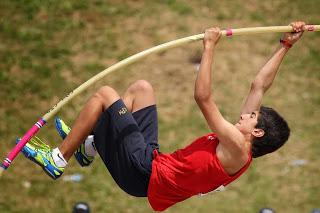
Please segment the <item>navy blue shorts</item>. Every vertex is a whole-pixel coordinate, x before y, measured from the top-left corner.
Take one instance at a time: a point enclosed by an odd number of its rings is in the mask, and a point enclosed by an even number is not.
[[[133,113],[129,112],[121,99],[114,103],[101,115],[93,132],[95,144],[98,152],[105,164],[111,175],[120,188],[131,195],[139,197],[146,197],[151,173],[153,156],[153,149],[159,149],[158,142],[158,127],[157,110],[155,105],[149,106]]]

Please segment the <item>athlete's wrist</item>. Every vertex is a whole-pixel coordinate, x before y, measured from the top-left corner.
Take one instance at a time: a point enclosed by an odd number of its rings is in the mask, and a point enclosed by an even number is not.
[[[282,46],[283,47],[287,49],[289,49],[294,45],[288,41],[289,40],[283,39],[281,37],[280,41],[279,41]]]

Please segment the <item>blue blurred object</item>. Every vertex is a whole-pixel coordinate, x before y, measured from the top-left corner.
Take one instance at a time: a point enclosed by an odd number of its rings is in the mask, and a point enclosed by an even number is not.
[[[318,207],[317,209],[313,209],[311,213],[320,213],[320,209]]]
[[[65,175],[63,178],[64,181],[69,182],[67,181],[72,182],[80,182],[83,178],[83,176],[79,173],[74,173],[76,174],[69,175]]]
[[[88,204],[84,202],[79,202],[75,204],[73,208],[73,212],[71,213],[90,213],[90,208]]]
[[[276,213],[273,209],[269,208],[264,208],[260,209],[259,213]]]

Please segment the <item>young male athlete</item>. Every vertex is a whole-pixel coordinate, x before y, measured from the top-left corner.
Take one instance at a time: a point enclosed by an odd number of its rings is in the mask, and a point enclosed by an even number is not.
[[[292,45],[299,40],[303,33],[304,22],[291,23],[296,33],[285,33],[276,52],[268,61],[259,72],[252,83],[249,94],[242,109],[239,122],[234,125],[225,120],[221,114],[213,98],[211,87],[211,70],[215,48],[222,34],[219,28],[206,29],[203,43],[204,47],[200,68],[195,84],[194,97],[210,128],[213,132],[197,139],[189,145],[170,154],[164,154],[159,152],[156,102],[152,87],[148,82],[141,80],[132,84],[121,98],[115,90],[108,86],[102,87],[89,99],[76,120],[72,130],[61,119],[56,119],[56,126],[64,141],[59,147],[52,150],[40,148],[28,143],[22,150],[25,156],[38,164],[54,179],[61,176],[67,163],[73,154],[81,166],[87,166],[91,164],[97,151],[117,184],[128,194],[139,197],[147,196],[150,204],[154,210],[161,211],[194,195],[207,193],[222,188],[236,179],[248,169],[252,159],[275,151],[287,141],[290,130],[285,120],[275,111],[271,108],[261,106],[262,97],[272,84],[282,60]]]

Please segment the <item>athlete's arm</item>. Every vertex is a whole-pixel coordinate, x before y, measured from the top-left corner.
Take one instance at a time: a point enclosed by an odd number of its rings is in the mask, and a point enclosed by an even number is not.
[[[215,47],[221,36],[221,32],[219,28],[212,28],[207,30],[206,30],[204,38],[204,50],[202,56],[200,67],[195,84],[194,97],[206,120],[211,130],[215,132],[218,136],[220,141],[225,148],[235,157],[243,155],[243,151],[241,145],[242,139],[243,141],[243,136],[236,127],[224,119],[219,110],[213,99],[211,88],[211,71],[213,60],[214,51]]]
[[[286,45],[281,44],[277,49],[273,56],[271,57],[258,73],[255,78],[251,84],[251,88],[249,93],[246,99],[244,106],[242,107],[241,114],[245,114],[250,113],[254,111],[259,111],[264,93],[270,88],[272,84],[279,69],[279,67],[284,57],[289,50],[288,44]],[[289,45],[293,45],[297,41],[300,39],[303,33],[303,28],[305,24],[304,22],[294,22],[289,25],[293,26],[295,33],[285,33],[283,39],[284,40],[289,43]]]

